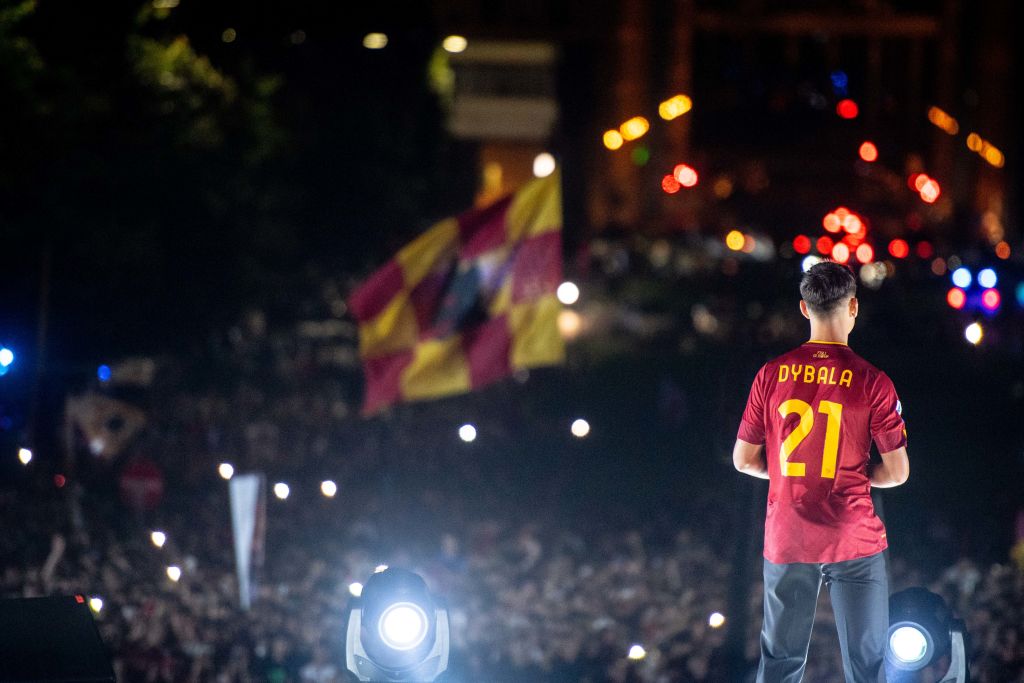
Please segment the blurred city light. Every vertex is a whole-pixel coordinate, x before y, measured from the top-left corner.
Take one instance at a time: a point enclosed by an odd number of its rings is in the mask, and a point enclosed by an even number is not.
[[[932,273],[938,276],[943,276],[947,271],[947,267],[945,259],[938,257],[933,260],[931,264],[931,269]]]
[[[171,565],[166,568],[166,574],[171,581],[176,582],[180,580],[182,574],[182,570],[177,565]]]
[[[544,178],[549,176],[556,170],[556,160],[550,153],[544,152],[535,157],[533,164],[533,173],[536,178]]]
[[[384,48],[388,43],[388,38],[386,34],[377,32],[365,34],[362,44],[366,48],[375,50]]]
[[[374,572],[375,573],[381,573],[387,570],[389,566],[386,564],[380,564],[375,567]]]
[[[332,498],[336,495],[338,489],[337,485],[334,481],[330,480],[325,480],[321,482],[320,489],[322,493],[325,497]]]
[[[916,246],[915,250],[918,257],[924,259],[930,259],[934,253],[934,249],[931,243],[927,241],[921,241]]]
[[[219,476],[225,480],[229,480],[233,477],[234,469],[232,465],[228,463],[220,463],[218,467],[218,472]]]
[[[799,235],[793,239],[792,246],[795,252],[802,255],[809,253],[811,246],[811,241],[809,237],[805,235]]]
[[[972,132],[968,134],[966,141],[966,145],[969,150],[976,152],[980,152],[983,145],[983,139],[976,133]]]
[[[710,627],[714,628],[718,628],[725,624],[725,617],[719,612],[713,612],[709,617],[708,623]]]
[[[477,436],[477,429],[471,424],[468,423],[461,426],[458,431],[458,434],[461,440],[467,443],[473,442]]]
[[[0,347],[0,368],[5,370],[13,364],[15,357],[14,351],[6,347]]]
[[[982,304],[988,311],[994,311],[998,309],[1001,303],[1001,296],[998,290],[994,289],[986,289],[982,295]]]
[[[725,243],[728,248],[733,251],[739,251],[744,247],[745,238],[742,232],[735,229],[726,234]]]
[[[638,139],[648,132],[650,125],[647,119],[641,116],[636,116],[626,121],[620,126],[619,131],[624,140],[631,141]]]
[[[874,258],[874,249],[870,244],[864,243],[857,246],[855,254],[859,263],[866,264],[872,262]]]
[[[573,340],[580,335],[583,325],[583,319],[581,315],[573,310],[564,310],[559,312],[557,320],[557,326],[561,337],[565,340]]]
[[[1016,291],[1016,298],[1019,306],[1024,308],[1024,282],[1022,282],[1017,284]]]
[[[54,484],[57,488],[63,488],[66,484],[67,480],[65,476],[60,473],[56,473],[53,478]]]
[[[290,494],[290,487],[286,483],[282,482],[277,482],[273,487],[273,491],[276,497],[281,500],[286,500]]]
[[[153,531],[150,536],[152,544],[158,548],[161,548],[165,545],[167,538],[165,533],[161,531]]]
[[[111,368],[107,365],[103,364],[98,367],[97,372],[97,377],[100,382],[109,382],[112,376],[112,372]]]
[[[228,27],[222,33],[221,39],[225,43],[231,43],[235,41],[237,37],[237,31],[233,28]]]
[[[623,137],[618,130],[607,130],[603,136],[603,143],[607,149],[614,151],[622,147],[624,141]]]
[[[556,291],[556,295],[559,301],[565,305],[570,305],[574,304],[578,301],[580,294],[579,287],[574,283],[570,281],[565,281],[560,284]]]
[[[927,178],[919,190],[921,199],[927,203],[934,203],[938,198],[941,192],[938,182],[931,178]]]
[[[877,160],[878,156],[878,150],[874,143],[865,140],[860,146],[858,151],[860,158],[866,162],[873,162]]]
[[[954,270],[952,274],[952,282],[958,287],[965,289],[971,286],[972,280],[972,272],[966,267],[959,267]]]
[[[830,79],[835,93],[840,96],[845,96],[848,86],[848,76],[843,70],[836,70],[830,73]]]
[[[460,53],[466,50],[468,46],[468,40],[464,37],[460,35],[450,35],[445,38],[442,43],[442,48],[447,52],[455,54]]]
[[[687,187],[692,187],[696,185],[698,181],[698,175],[695,169],[686,164],[679,164],[674,167],[673,174],[682,186]]]
[[[682,186],[678,180],[672,175],[665,175],[662,180],[661,186],[664,191],[669,194],[674,194],[680,191]]]
[[[1009,244],[1005,241],[1000,241],[995,248],[995,252],[997,257],[1003,260],[1005,260],[1009,258],[1011,254],[1011,249]]]
[[[630,648],[628,652],[628,659],[636,661],[641,660],[645,658],[647,653],[644,647],[638,644],[633,644]]]
[[[578,438],[586,437],[590,432],[590,425],[585,419],[579,418],[574,421],[571,426],[571,433]]]
[[[650,161],[650,150],[646,147],[640,144],[631,151],[630,156],[633,163],[638,166],[644,166]]]
[[[833,246],[831,254],[833,260],[838,263],[845,264],[849,261],[850,255],[850,251],[848,245],[842,242],[839,242]]]
[[[809,271],[811,267],[812,267],[823,260],[820,257],[815,255],[808,255],[802,260],[801,267],[802,271],[805,272]]]
[[[897,238],[890,241],[888,248],[889,254],[896,258],[906,258],[909,254],[909,245],[905,240]]]
[[[363,589],[363,585],[359,582],[351,582],[348,588],[350,594],[354,597],[360,597]]]
[[[930,122],[941,129],[949,135],[956,135],[959,131],[959,125],[955,118],[954,118],[938,107],[932,106],[928,111],[928,118]]]
[[[178,7],[180,0],[153,0],[152,4],[155,9],[172,9]]]
[[[104,603],[102,599],[97,596],[89,599],[88,603],[91,610],[95,613],[99,613],[103,609]]]
[[[965,330],[965,337],[970,344],[974,345],[979,344],[983,337],[983,328],[979,323],[975,322],[967,326]]]
[[[687,113],[692,107],[692,102],[691,98],[683,94],[678,94],[671,98],[660,103],[659,106],[659,116],[666,121],[672,120]]]
[[[836,112],[841,118],[849,120],[857,117],[859,113],[859,108],[855,101],[851,99],[844,99],[837,103]]]
[[[823,255],[831,254],[831,252],[834,246],[834,241],[826,235],[818,238],[816,245],[818,252]]]
[[[998,281],[997,273],[992,268],[986,268],[978,272],[977,281],[980,286],[987,289],[995,287]]]
[[[959,310],[963,308],[966,302],[966,294],[962,289],[954,287],[949,290],[946,297],[947,303],[953,308]]]
[[[842,228],[842,222],[840,216],[835,212],[829,212],[823,219],[822,223],[825,230],[832,233],[838,233]]]
[[[860,270],[860,277],[866,286],[873,289],[879,288],[888,274],[887,266],[883,263],[870,263],[862,266]]]
[[[20,462],[24,465],[28,465],[31,461],[33,457],[33,454],[31,450],[23,447],[18,449],[18,458]]]

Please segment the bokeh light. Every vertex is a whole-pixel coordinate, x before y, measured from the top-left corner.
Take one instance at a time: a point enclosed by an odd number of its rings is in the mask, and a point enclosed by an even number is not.
[[[448,35],[442,42],[442,48],[449,53],[460,53],[466,50],[468,46],[468,40],[464,37],[460,35]]]
[[[112,376],[112,372],[111,368],[107,365],[103,364],[98,367],[97,372],[97,377],[100,382],[109,382]]]
[[[153,531],[150,535],[151,541],[154,546],[158,548],[162,548],[165,544],[167,539],[166,534],[162,531]]]
[[[348,590],[350,594],[354,597],[360,597],[363,589],[363,585],[359,582],[353,582],[349,584]]]
[[[338,488],[336,483],[332,480],[327,479],[321,482],[320,488],[322,495],[328,498],[332,498],[336,495]]]
[[[638,644],[633,644],[630,648],[628,652],[628,659],[636,661],[641,660],[645,658],[647,653],[644,647]]]
[[[997,285],[998,279],[996,272],[991,268],[985,268],[978,272],[977,279],[978,285],[986,289],[995,287]]]
[[[458,435],[463,442],[469,443],[474,441],[477,436],[477,431],[474,425],[468,423],[461,426],[458,431]]]
[[[927,203],[934,203],[938,198],[940,196],[941,190],[938,182],[933,179],[928,178],[922,185],[919,190],[921,199]]]
[[[650,125],[648,120],[641,116],[636,116],[626,121],[620,126],[619,131],[623,139],[627,141],[632,141],[640,138],[648,132]]]
[[[745,240],[743,233],[735,229],[726,234],[725,241],[726,246],[731,250],[736,251],[740,251],[743,247]]]
[[[363,39],[362,43],[365,48],[375,50],[382,49],[388,45],[388,37],[385,33],[374,32],[365,35]]]
[[[182,574],[182,570],[177,565],[171,565],[166,568],[166,574],[171,581],[176,582],[180,580]]]
[[[696,185],[699,179],[696,170],[686,164],[679,164],[674,167],[673,175],[683,187],[692,187]]]
[[[689,112],[692,107],[692,101],[690,97],[684,94],[677,94],[671,98],[660,103],[659,106],[659,116],[666,121],[672,120]]]
[[[90,608],[94,613],[98,613],[102,610],[104,605],[104,601],[99,596],[95,596],[90,598],[88,602]]]
[[[866,264],[872,262],[874,258],[874,249],[870,244],[864,243],[857,246],[855,254],[859,263]]]
[[[811,241],[809,237],[805,235],[799,235],[794,238],[792,245],[795,252],[802,255],[809,253],[811,246]]]
[[[921,241],[916,245],[915,250],[918,257],[924,259],[930,259],[934,254],[934,249],[931,243],[927,241]]]
[[[621,148],[624,143],[624,138],[618,130],[608,130],[603,135],[603,143],[606,148],[613,151]]]
[[[878,158],[878,150],[874,143],[865,140],[860,146],[858,151],[860,158],[866,162],[875,162]]]
[[[967,341],[973,345],[979,344],[983,338],[984,334],[983,328],[977,321],[967,326],[964,333]]]
[[[274,494],[277,498],[281,500],[285,500],[289,497],[290,493],[290,488],[287,483],[282,482],[278,482],[274,484],[273,489]]]
[[[859,115],[859,108],[856,102],[851,99],[844,99],[837,103],[836,112],[841,118],[849,120],[854,119]]]
[[[1001,296],[998,290],[994,289],[986,289],[982,295],[982,304],[988,311],[994,311],[998,309],[1001,303]]]
[[[1011,249],[1009,244],[1005,241],[1000,241],[995,248],[995,253],[998,258],[1005,260],[1009,258],[1011,254]]]
[[[817,251],[821,254],[826,255],[830,254],[834,246],[834,241],[826,235],[818,238],[816,245]]]
[[[963,308],[966,302],[966,294],[962,289],[954,287],[947,292],[946,300],[949,306],[955,309],[959,310]]]
[[[7,368],[13,364],[15,358],[15,354],[11,349],[4,347],[0,347],[0,367]]]
[[[661,186],[664,191],[669,194],[674,194],[680,191],[681,187],[682,187],[678,180],[672,175],[665,175],[661,182]]]
[[[229,480],[233,477],[234,473],[234,467],[229,463],[220,463],[218,467],[218,473],[221,478],[225,480]]]
[[[537,178],[544,178],[549,176],[556,170],[556,161],[553,155],[547,152],[543,152],[535,157],[533,164],[533,175]]]
[[[22,447],[18,451],[18,458],[20,462],[24,465],[28,465],[31,461],[33,457],[33,453],[30,449]]]
[[[895,258],[906,258],[909,254],[909,245],[905,240],[897,238],[890,241],[888,248],[889,253]]]
[[[1016,298],[1019,306],[1024,308],[1024,282],[1022,282],[1017,284],[1016,291]]]
[[[724,615],[719,612],[713,612],[709,617],[708,622],[709,626],[713,628],[719,628],[725,623],[725,619]]]
[[[833,246],[831,254],[833,260],[838,263],[845,264],[849,261],[850,255],[850,250],[847,244],[840,242]]]
[[[590,424],[584,419],[580,418],[575,420],[574,420],[571,426],[571,433],[578,438],[586,437],[590,432]]]
[[[801,265],[802,272],[806,272],[810,270],[813,266],[822,261],[821,257],[814,255],[808,255],[802,260]]]
[[[565,281],[560,284],[556,291],[556,295],[559,301],[565,305],[570,305],[574,304],[578,301],[580,294],[579,287],[574,283],[570,281]]]
[[[965,289],[970,287],[973,279],[971,271],[966,267],[959,267],[954,270],[951,277],[954,284],[958,287]]]

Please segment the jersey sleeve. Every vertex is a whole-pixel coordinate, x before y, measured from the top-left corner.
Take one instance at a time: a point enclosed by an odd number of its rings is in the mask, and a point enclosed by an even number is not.
[[[766,385],[765,379],[767,371],[765,364],[759,371],[755,377],[749,394],[747,403],[738,429],[737,438],[751,444],[759,445],[765,442],[765,420],[764,409]]]
[[[870,426],[872,437],[880,453],[890,452],[906,445],[907,441],[906,427],[902,415],[902,407],[893,384],[889,377],[885,373],[879,372],[872,386],[870,400],[871,409]]]

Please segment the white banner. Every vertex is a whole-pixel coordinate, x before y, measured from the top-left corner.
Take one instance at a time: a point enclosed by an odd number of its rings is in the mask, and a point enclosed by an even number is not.
[[[249,610],[256,588],[256,571],[262,566],[265,531],[265,477],[261,474],[251,473],[236,475],[229,482],[229,493],[240,605],[245,610]]]

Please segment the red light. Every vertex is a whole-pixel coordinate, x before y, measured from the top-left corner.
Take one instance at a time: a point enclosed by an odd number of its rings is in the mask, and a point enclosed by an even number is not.
[[[959,310],[963,308],[966,302],[966,293],[961,289],[954,287],[949,290],[946,298],[948,305],[955,309]]]
[[[930,242],[926,241],[921,241],[916,246],[916,252],[919,258],[928,259],[934,255],[934,250]]]
[[[816,246],[819,253],[826,255],[831,253],[834,245],[833,240],[827,236],[822,236],[817,241]]]
[[[685,164],[679,164],[674,168],[673,173],[674,176],[683,187],[692,187],[696,185],[698,181],[698,174],[693,168]]]
[[[1000,306],[1001,298],[999,291],[995,289],[986,289],[982,295],[982,303],[985,308],[991,311],[995,310]]]
[[[858,261],[863,264],[871,263],[874,258],[874,252],[873,247],[869,244],[864,243],[858,246],[855,253]]]
[[[809,237],[805,235],[798,235],[793,241],[793,248],[795,252],[802,255],[809,253],[811,246],[811,241]]]
[[[878,156],[878,151],[876,146],[871,141],[865,141],[860,145],[859,152],[860,158],[866,162],[873,162],[877,160]]]
[[[920,193],[921,199],[927,203],[934,203],[938,198],[941,192],[939,184],[933,179],[929,179],[925,181],[919,191]]]
[[[834,245],[831,254],[834,261],[844,264],[848,262],[850,257],[850,249],[845,243],[841,242]]]
[[[823,228],[829,232],[836,233],[840,231],[842,227],[841,219],[835,212],[830,212],[823,218]]]
[[[681,189],[681,185],[675,177],[671,175],[667,175],[662,178],[661,186],[664,191],[669,194],[677,193]]]
[[[62,474],[56,474],[54,477],[54,483],[57,488],[63,488],[66,483],[66,477]]]
[[[78,604],[84,604],[85,602],[84,596],[80,595],[74,595],[75,599]]]
[[[844,99],[839,102],[836,107],[836,111],[839,116],[844,119],[853,119],[857,117],[859,113],[859,108],[855,101],[848,99]]]
[[[899,239],[894,239],[889,243],[888,250],[891,255],[896,258],[906,258],[909,254],[909,245],[905,240]]]
[[[910,181],[912,186],[915,191],[920,192],[926,183],[932,180],[925,173],[919,173],[911,176]]]

